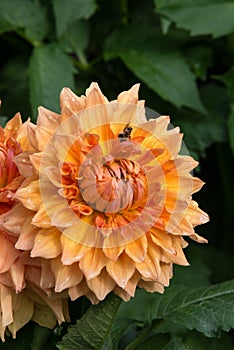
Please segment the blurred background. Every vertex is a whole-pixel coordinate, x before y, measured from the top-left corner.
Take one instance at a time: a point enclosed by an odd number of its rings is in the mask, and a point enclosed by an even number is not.
[[[64,86],[68,86],[78,95],[83,94],[92,81],[97,81],[108,100],[115,99],[120,92],[128,89],[137,82],[141,83],[140,98],[146,100],[146,106],[162,114],[170,115],[172,124],[180,127],[184,135],[184,141],[191,155],[201,163],[194,173],[207,183],[194,198],[200,203],[200,207],[210,215],[210,223],[197,228],[197,232],[209,240],[209,245],[200,245],[191,241],[186,253],[191,264],[189,268],[175,268],[175,277],[171,283],[182,283],[188,286],[203,286],[228,280],[234,277],[234,261],[233,257],[234,237],[234,164],[233,160],[234,142],[234,2],[221,0],[199,0],[195,1],[179,0],[110,0],[47,0],[0,0],[0,97],[2,104],[0,111],[1,126],[19,110],[24,120],[30,117],[35,123],[37,115],[37,107],[41,105],[58,112],[59,108],[59,92]]]

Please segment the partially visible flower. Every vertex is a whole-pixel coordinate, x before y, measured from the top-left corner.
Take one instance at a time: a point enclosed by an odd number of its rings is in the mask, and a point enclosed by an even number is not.
[[[16,246],[19,249],[31,251],[31,256],[49,259],[50,267],[55,279],[55,292],[67,290],[72,300],[84,294],[94,303],[104,299],[111,290],[125,300],[134,295],[137,285],[151,292],[162,292],[172,276],[172,264],[188,265],[182,249],[188,245],[183,238],[187,236],[199,242],[207,242],[194,232],[194,227],[208,221],[208,217],[192,199],[192,194],[203,186],[203,182],[190,174],[197,164],[191,157],[179,155],[182,137],[178,128],[168,130],[169,117],[165,116],[147,121],[145,115],[144,102],[138,100],[138,85],[133,86],[129,91],[122,92],[115,101],[109,102],[96,83],[92,83],[84,96],[78,97],[65,87],[61,94],[61,115],[56,114],[40,106],[37,125],[29,125],[28,134],[34,152],[21,154],[16,159],[19,169],[27,156],[31,163],[30,174],[17,191],[15,196],[28,212],[29,221],[22,227]],[[10,219],[4,224],[13,230],[19,213],[15,212],[15,219]],[[33,230],[33,236],[27,233]]]
[[[18,113],[6,124],[5,128],[0,127],[0,200],[1,204],[0,209],[0,214],[10,209],[14,202],[12,201],[14,193],[24,179],[21,175],[16,165],[13,160],[15,156],[22,152],[22,148],[20,142],[21,133],[23,129],[20,114]]]
[[[46,274],[47,270],[41,266],[46,264],[40,259],[34,259],[30,258],[28,253],[14,248],[26,218],[26,210],[18,203],[14,196],[15,192],[25,179],[15,163],[14,159],[25,151],[30,151],[30,147],[27,136],[27,127],[29,122],[22,124],[21,118],[19,112],[6,124],[5,128],[0,127],[0,247],[1,251],[0,258],[0,335],[3,342],[5,339],[5,332],[8,328],[14,338],[16,336],[16,332],[29,321],[32,320],[46,327],[53,328],[57,321],[61,322],[68,319],[66,300],[59,295],[54,298],[48,284],[42,290],[40,283],[42,276]],[[14,229],[4,224],[10,217],[14,222]],[[26,158],[24,162],[25,173],[27,173],[28,165]],[[14,213],[16,210],[19,216],[15,221]]]

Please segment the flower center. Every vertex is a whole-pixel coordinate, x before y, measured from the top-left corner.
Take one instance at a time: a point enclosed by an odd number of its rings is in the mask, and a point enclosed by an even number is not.
[[[139,165],[135,161],[122,158],[116,159],[113,158],[98,166],[97,164],[89,160],[84,168],[83,167],[82,175],[79,179],[79,186],[81,194],[85,202],[94,209],[100,212],[109,213],[115,213],[136,208],[143,200],[146,197],[147,187],[146,179],[144,173]]]

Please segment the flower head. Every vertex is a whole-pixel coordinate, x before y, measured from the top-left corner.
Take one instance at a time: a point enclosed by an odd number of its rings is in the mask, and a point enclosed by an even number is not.
[[[126,301],[134,294],[137,286],[144,288],[148,291],[157,291],[162,292],[172,276],[173,263],[184,265],[188,264],[183,251],[187,244],[183,237],[187,236],[199,242],[207,242],[193,231],[195,226],[208,221],[208,217],[192,199],[192,194],[203,186],[203,182],[190,173],[197,164],[191,157],[178,154],[181,147],[182,136],[177,128],[168,129],[170,117],[164,116],[146,121],[144,102],[138,100],[138,85],[134,85],[129,91],[122,92],[115,101],[109,102],[95,82],[86,90],[86,96],[78,97],[65,87],[61,94],[61,114],[59,115],[40,107],[37,126],[29,125],[29,136],[34,152],[30,154],[31,173],[16,192],[16,197],[28,210],[32,218],[28,225],[34,228],[34,238],[29,245],[24,231],[20,234],[16,247],[31,251],[31,256],[50,259],[50,267],[55,279],[55,292],[67,289],[72,300],[84,294],[94,303],[104,298],[112,290]]]

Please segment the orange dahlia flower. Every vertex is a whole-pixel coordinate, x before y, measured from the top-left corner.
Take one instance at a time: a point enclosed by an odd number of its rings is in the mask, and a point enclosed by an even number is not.
[[[15,338],[17,330],[24,326],[28,321],[33,320],[42,325],[51,328],[55,326],[57,320],[61,322],[68,318],[66,301],[58,297],[54,301],[48,286],[42,290],[40,286],[40,281],[42,277],[42,264],[41,259],[33,259],[29,257],[29,253],[15,248],[15,244],[21,231],[27,210],[20,203],[16,203],[14,195],[15,192],[25,179],[16,164],[15,159],[24,151],[30,151],[30,146],[28,142],[26,130],[29,122],[22,124],[21,118],[19,112],[6,124],[5,128],[0,128],[0,235],[0,245],[1,249],[0,260],[0,337],[4,341],[6,328]],[[14,221],[14,230],[7,224],[8,218]],[[25,173],[27,171],[27,162],[24,162]],[[17,211],[18,218],[15,220],[14,212]]]
[[[63,89],[60,96],[61,114],[56,114],[40,106],[37,125],[29,125],[28,134],[34,153],[24,153],[18,159],[19,165],[27,155],[31,163],[31,173],[16,192],[16,197],[28,211],[29,222],[25,223],[16,246],[20,249],[31,250],[31,256],[48,259],[54,279],[56,293],[67,289],[71,300],[85,294],[93,304],[103,299],[111,290],[125,300],[134,295],[137,285],[151,292],[162,292],[172,276],[172,264],[189,265],[182,249],[188,245],[184,238],[188,236],[199,242],[207,242],[194,232],[194,227],[208,221],[208,217],[192,199],[192,194],[203,186],[203,182],[190,173],[198,164],[189,155],[179,155],[182,139],[178,128],[169,128],[169,117],[164,116],[146,121],[144,102],[138,100],[138,85],[134,85],[129,91],[122,92],[115,101],[109,102],[96,83],[92,83],[84,96],[79,97],[67,88]],[[33,229],[33,236],[29,237],[28,232]],[[9,226],[13,227],[15,222],[9,222]]]

